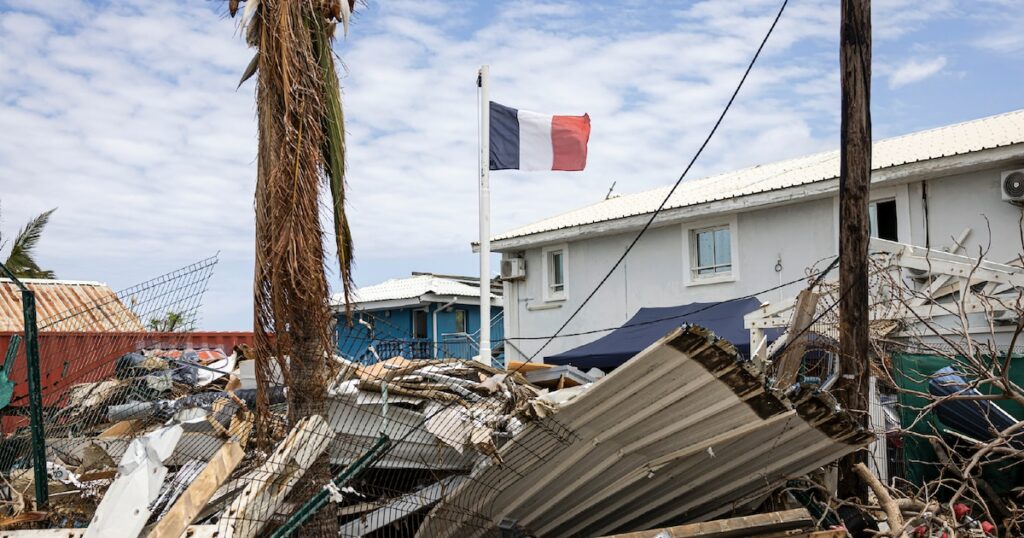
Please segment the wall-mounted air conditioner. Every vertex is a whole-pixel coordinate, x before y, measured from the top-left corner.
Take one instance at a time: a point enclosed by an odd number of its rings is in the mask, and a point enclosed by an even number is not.
[[[1020,169],[1002,172],[1000,185],[1002,200],[1020,204],[1024,202],[1024,169]]]
[[[526,275],[525,259],[521,258],[510,258],[501,260],[501,266],[500,275],[502,280],[508,281],[512,281],[525,279]]]

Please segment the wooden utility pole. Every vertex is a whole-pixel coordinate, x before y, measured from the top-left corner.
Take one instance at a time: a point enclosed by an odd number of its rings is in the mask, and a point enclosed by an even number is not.
[[[869,345],[868,267],[869,229],[868,209],[872,156],[870,106],[871,64],[871,27],[870,0],[841,0],[840,64],[842,92],[839,244],[840,268],[839,334],[842,376],[837,384],[837,392],[841,403],[867,425]],[[843,458],[839,470],[839,496],[849,498],[855,496],[866,500],[867,486],[854,471],[854,464],[866,459],[862,451]]]

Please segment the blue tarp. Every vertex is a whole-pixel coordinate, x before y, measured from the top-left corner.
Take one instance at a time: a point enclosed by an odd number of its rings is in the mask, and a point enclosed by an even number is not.
[[[1015,425],[1019,421],[994,402],[985,400],[958,400],[950,399],[938,404],[935,412],[943,424],[974,439],[986,442],[996,438],[999,432]],[[928,384],[929,392],[936,397],[943,397],[958,394],[979,396],[980,392],[968,386],[967,382],[951,367],[946,367],[937,371]],[[1011,436],[1009,444],[1015,448],[1024,449],[1024,432]]]
[[[560,365],[570,364],[585,371],[595,367],[606,371],[619,366],[660,338],[679,326],[686,324],[702,326],[731,343],[745,356],[749,357],[749,331],[744,328],[743,316],[760,307],[760,301],[753,297],[739,300],[714,303],[693,303],[674,307],[642,308],[624,325],[603,337],[590,343],[556,355],[545,357],[545,363]],[[771,339],[779,331],[772,331]]]

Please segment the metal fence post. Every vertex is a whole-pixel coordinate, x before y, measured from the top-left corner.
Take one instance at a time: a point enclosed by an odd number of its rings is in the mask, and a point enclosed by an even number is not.
[[[43,425],[43,405],[41,391],[40,366],[36,312],[35,295],[33,291],[25,289],[22,293],[23,311],[24,317],[30,413],[30,427],[32,438],[36,504],[36,510],[44,510],[48,503],[48,482],[46,464],[46,458],[45,437]]]
[[[37,321],[36,316],[36,305],[34,292],[29,289],[0,262],[0,270],[10,278],[21,291],[25,336],[29,401],[30,429],[32,440],[33,465],[36,502],[36,510],[44,510],[48,503],[48,482],[46,461],[45,435],[43,425],[43,403],[42,403]]]

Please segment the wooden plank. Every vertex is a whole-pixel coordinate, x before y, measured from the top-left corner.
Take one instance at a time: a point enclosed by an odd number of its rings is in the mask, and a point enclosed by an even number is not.
[[[798,508],[793,510],[696,523],[672,527],[620,534],[608,536],[605,538],[720,538],[749,537],[764,533],[814,528],[814,520],[805,508]]]
[[[778,368],[776,378],[776,387],[785,390],[796,382],[806,347],[808,329],[814,320],[817,306],[820,296],[815,292],[805,289],[800,292],[797,299],[797,305],[791,323],[787,332],[787,345],[778,361]]]
[[[335,432],[324,418],[314,415],[301,419],[265,463],[242,479],[246,486],[242,494],[233,500],[219,525],[225,538],[248,538],[257,536],[269,521],[277,509],[319,455],[323,453],[335,436]]]
[[[237,441],[232,440],[225,443],[174,504],[165,516],[157,524],[149,534],[149,538],[178,538],[183,535],[189,526],[220,486],[243,459],[244,452]]]
[[[507,370],[519,372],[524,374],[531,371],[547,369],[552,367],[555,365],[535,362],[513,361],[508,361]]]
[[[944,286],[953,276],[945,274],[939,276],[927,286],[921,293],[922,296],[913,298],[910,302],[910,306],[917,306],[922,305],[929,300],[937,298],[936,292]],[[962,250],[966,240],[971,232],[971,228],[967,226],[954,241],[954,244],[949,251],[951,254],[957,254]]]
[[[142,430],[145,422],[141,420],[126,420],[124,421],[118,422],[106,429],[98,435],[98,438],[114,438],[129,437]]]

